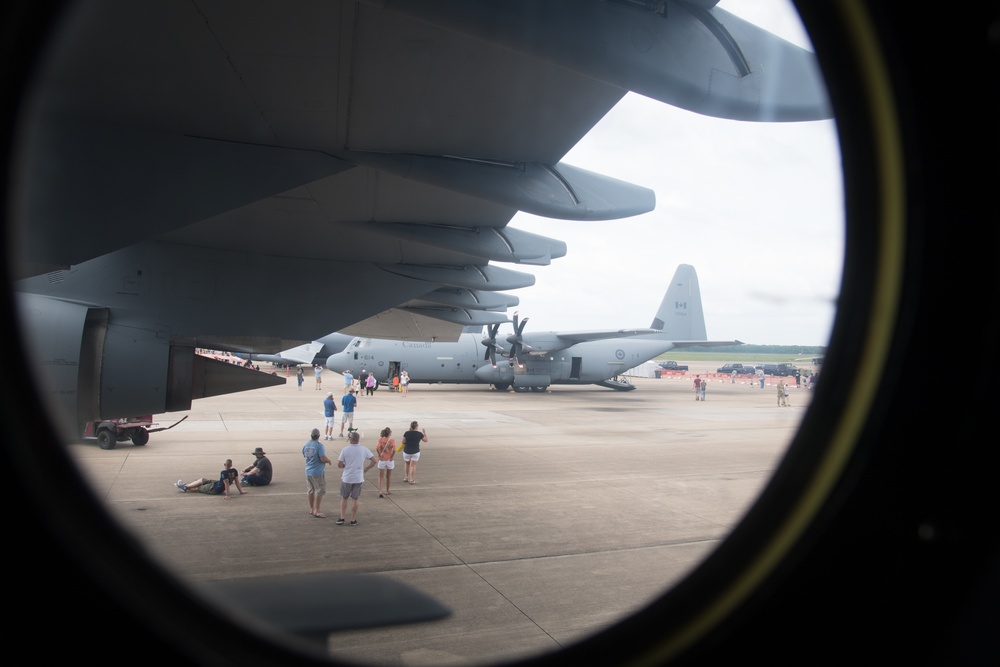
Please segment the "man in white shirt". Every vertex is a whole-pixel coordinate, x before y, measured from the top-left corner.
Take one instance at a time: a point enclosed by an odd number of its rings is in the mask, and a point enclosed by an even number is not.
[[[341,452],[338,458],[338,467],[343,469],[341,488],[340,516],[336,523],[344,526],[348,499],[353,499],[350,526],[358,526],[357,516],[360,495],[364,482],[364,474],[378,463],[374,454],[368,449],[360,444],[360,434],[356,431],[351,431],[348,445]]]

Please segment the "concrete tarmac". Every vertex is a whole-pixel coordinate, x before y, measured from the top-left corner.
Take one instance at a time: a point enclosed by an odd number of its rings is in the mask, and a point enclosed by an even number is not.
[[[156,416],[162,427],[188,414],[188,420],[171,430],[153,434],[145,447],[125,443],[105,452],[93,441],[70,445],[68,450],[109,510],[143,541],[153,555],[189,582],[203,582],[311,572],[375,573],[405,582],[444,602],[454,613],[443,621],[335,634],[328,641],[333,657],[360,663],[399,665],[485,664],[556,650],[621,619],[667,591],[726,536],[765,485],[794,434],[811,396],[807,389],[792,389],[791,407],[778,407],[773,378],[764,388],[713,378],[704,402],[693,400],[692,375],[715,369],[693,366],[690,374],[675,379],[635,379],[636,392],[619,392],[593,386],[555,386],[547,393],[499,392],[475,385],[412,385],[406,398],[382,388],[359,402],[354,423],[373,452],[380,429],[389,425],[397,442],[413,419],[428,430],[414,485],[404,484],[402,454],[397,454],[390,496],[379,499],[377,469],[367,472],[357,527],[338,526],[340,470],[329,468],[323,520],[308,514],[301,448],[313,427],[323,429],[322,398],[332,389],[340,402],[342,376],[324,372],[323,391],[315,391],[311,376],[300,391],[291,375],[287,385],[196,401],[190,412]],[[178,491],[175,481],[217,476],[228,457],[239,470],[253,462],[259,444],[274,464],[274,483],[231,498]],[[334,461],[345,439],[325,443]]]

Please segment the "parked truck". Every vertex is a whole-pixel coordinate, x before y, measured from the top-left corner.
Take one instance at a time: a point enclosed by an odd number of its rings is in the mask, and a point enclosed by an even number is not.
[[[662,371],[686,371],[690,368],[686,365],[680,365],[675,361],[669,360],[665,361],[659,362],[659,366]]]

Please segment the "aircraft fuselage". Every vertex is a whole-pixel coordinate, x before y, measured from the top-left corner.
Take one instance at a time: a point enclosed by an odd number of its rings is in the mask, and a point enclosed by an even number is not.
[[[345,351],[328,357],[326,367],[336,372],[374,373],[377,380],[387,383],[396,374],[406,370],[412,383],[467,383],[492,384],[502,388],[541,388],[553,384],[590,384],[607,380],[673,348],[673,342],[655,335],[584,342],[542,355],[523,354],[514,365],[499,354],[506,354],[509,348],[498,345],[497,366],[483,359],[486,348],[482,344],[482,335],[462,334],[457,342],[429,343],[358,338],[351,342]]]

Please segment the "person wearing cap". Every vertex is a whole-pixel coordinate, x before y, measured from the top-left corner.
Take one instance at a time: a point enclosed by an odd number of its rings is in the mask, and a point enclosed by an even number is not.
[[[332,440],[334,436],[332,436],[335,425],[335,414],[336,410],[333,392],[328,392],[323,402],[325,419],[325,431],[324,440]]]
[[[378,463],[374,454],[367,448],[360,444],[360,434],[356,431],[351,431],[349,438],[349,444],[340,453],[338,460],[338,467],[343,469],[341,488],[340,514],[336,524],[344,525],[347,511],[348,501],[352,500],[350,526],[358,526],[357,516],[360,496],[364,483],[364,474]]]
[[[258,446],[252,453],[256,458],[255,462],[243,470],[243,475],[240,481],[247,486],[264,486],[270,484],[272,477],[272,466],[262,447]]]
[[[303,446],[302,451],[305,462],[305,471],[307,482],[307,495],[309,506],[309,513],[313,516],[319,518],[327,518],[320,510],[321,501],[326,492],[325,467],[333,462],[326,455],[324,446],[320,441],[320,430],[315,428],[311,430],[310,440]]]
[[[349,432],[354,431],[353,426],[353,421],[354,413],[357,402],[354,390],[350,389],[341,399],[342,406],[341,427],[339,437],[344,437],[344,429],[346,425]]]

